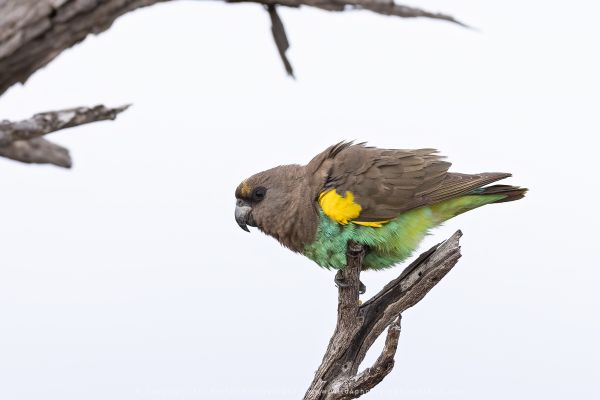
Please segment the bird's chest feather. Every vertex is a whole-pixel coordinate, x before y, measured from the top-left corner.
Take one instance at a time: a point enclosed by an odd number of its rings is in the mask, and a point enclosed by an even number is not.
[[[365,269],[384,269],[402,261],[411,255],[428,231],[434,224],[432,210],[427,207],[424,207],[407,212],[388,222],[377,227],[360,225],[353,223],[341,224],[333,220],[321,210],[319,214],[319,222],[315,240],[304,248],[303,254],[325,268],[342,269],[346,264],[346,250],[348,241],[353,240],[369,247],[364,262]]]

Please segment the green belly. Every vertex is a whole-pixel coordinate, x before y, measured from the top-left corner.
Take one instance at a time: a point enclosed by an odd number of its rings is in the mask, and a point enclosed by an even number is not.
[[[486,204],[492,203],[506,197],[502,195],[469,195],[428,206],[418,208],[406,212],[378,228],[357,225],[352,223],[341,225],[327,217],[324,213],[320,212],[320,221],[315,241],[304,248],[303,254],[322,267],[326,268],[342,269],[346,264],[346,250],[348,241],[352,240],[367,246],[368,250],[364,260],[364,269],[382,269],[390,267],[405,260],[413,253],[430,229],[459,214]]]

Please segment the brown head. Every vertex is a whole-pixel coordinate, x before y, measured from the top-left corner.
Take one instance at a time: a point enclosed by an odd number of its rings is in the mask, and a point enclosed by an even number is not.
[[[239,226],[244,230],[249,232],[248,226],[255,227],[278,240],[287,247],[295,251],[301,251],[305,244],[313,237],[316,230],[315,212],[311,198],[306,196],[308,192],[304,166],[296,165],[283,165],[256,174],[246,179],[236,188],[235,195],[236,199],[235,218]]]

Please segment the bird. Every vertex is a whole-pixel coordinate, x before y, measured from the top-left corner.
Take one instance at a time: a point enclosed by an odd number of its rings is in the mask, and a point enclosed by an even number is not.
[[[451,164],[434,149],[385,149],[368,146],[364,143],[342,141],[327,148],[305,165],[282,165],[257,173],[242,181],[235,190],[236,203],[235,219],[240,228],[248,232],[251,226],[274,238],[290,250],[302,254],[323,268],[338,270],[335,280],[339,287],[344,285],[343,276],[340,272],[346,265],[347,242],[352,241],[363,245],[366,250],[362,270],[382,270],[398,264],[410,257],[431,229],[460,214],[488,204],[514,201],[523,198],[528,189],[522,187],[491,183],[510,177],[511,173],[491,172],[472,174],[449,172]],[[361,282],[360,292],[367,290]]]

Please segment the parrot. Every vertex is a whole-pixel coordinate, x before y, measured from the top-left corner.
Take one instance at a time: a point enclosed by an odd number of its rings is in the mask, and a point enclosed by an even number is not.
[[[341,271],[346,265],[347,242],[352,241],[363,245],[366,250],[362,270],[382,270],[400,263],[410,257],[431,229],[460,214],[488,204],[513,201],[523,198],[528,189],[515,186],[491,183],[510,177],[511,173],[491,172],[472,174],[449,172],[451,164],[434,149],[383,149],[360,143],[343,141],[329,147],[317,155],[306,165],[283,165],[260,172],[242,181],[236,188],[235,220],[241,229],[250,232],[248,226],[256,228],[280,242],[283,246],[308,258],[323,268],[338,270],[335,281],[338,286],[343,285]],[[360,292],[367,290],[361,282]]]

